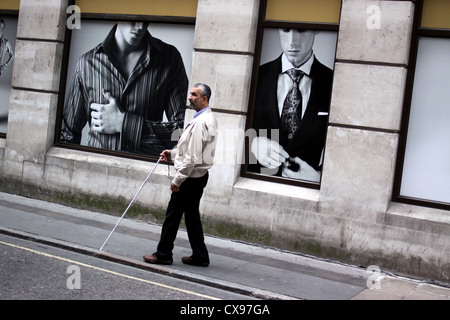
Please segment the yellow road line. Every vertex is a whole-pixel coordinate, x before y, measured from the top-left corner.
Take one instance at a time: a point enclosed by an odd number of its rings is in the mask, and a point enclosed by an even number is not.
[[[212,300],[221,300],[211,296],[205,295],[191,291],[178,288],[163,284],[143,279],[131,276],[102,268],[83,263],[69,259],[53,255],[43,252],[9,243],[0,241],[0,245],[1,244],[23,250],[43,256],[74,264],[100,271],[126,278],[165,288],[168,289],[185,293]]]

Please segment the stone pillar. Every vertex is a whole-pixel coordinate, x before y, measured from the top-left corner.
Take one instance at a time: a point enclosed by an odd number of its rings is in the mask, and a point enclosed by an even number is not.
[[[409,1],[377,1],[343,0],[334,77],[333,95],[331,103],[327,139],[321,188],[320,205],[322,213],[331,213],[344,217],[364,220],[368,222],[375,222],[378,213],[385,213],[391,198],[405,83],[413,18],[414,4]]]
[[[242,1],[238,0],[223,1],[217,0],[199,0],[195,33],[190,85],[200,82],[210,85],[213,92],[210,104],[215,112],[219,125],[219,133],[215,163],[211,173],[208,192],[224,196],[227,192],[231,192],[231,187],[239,174],[243,150],[239,146],[243,145],[242,140],[245,127],[245,121],[247,112],[253,62],[253,58],[259,8],[259,0]]]
[[[65,28],[66,11],[68,4],[68,0],[20,0],[20,6],[12,84],[5,155],[5,171],[11,176],[21,177],[24,161],[37,162],[40,154],[44,154],[53,143],[54,136],[60,76]]]

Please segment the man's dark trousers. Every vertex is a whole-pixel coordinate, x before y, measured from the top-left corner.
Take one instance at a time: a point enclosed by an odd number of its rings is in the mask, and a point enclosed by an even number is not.
[[[167,208],[165,220],[163,224],[160,241],[155,254],[158,258],[163,260],[172,259],[172,252],[182,215],[185,214],[185,220],[189,241],[193,252],[192,256],[195,261],[209,263],[209,255],[204,240],[204,236],[200,217],[199,206],[203,191],[207,183],[209,174],[207,172],[203,177],[197,178],[188,178],[180,185],[178,193],[173,191]]]

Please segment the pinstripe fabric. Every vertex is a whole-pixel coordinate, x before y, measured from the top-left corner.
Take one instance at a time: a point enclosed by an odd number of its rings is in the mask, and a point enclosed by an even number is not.
[[[6,38],[2,37],[1,39],[0,37],[0,73],[2,70],[6,70],[13,59],[14,58],[14,54],[10,43]]]
[[[181,55],[175,47],[152,37],[149,32],[145,38],[148,43],[147,53],[142,56],[128,79],[124,78],[116,67],[116,63],[108,53],[111,48],[117,26],[114,26],[105,41],[79,58],[70,89],[64,106],[61,138],[61,142],[80,144],[82,130],[88,121],[90,125],[90,104],[95,103],[107,103],[102,93],[103,88],[109,92],[118,99],[125,115],[121,133],[113,134],[105,134],[89,131],[88,139],[88,145],[92,147],[113,150],[119,150],[150,155],[158,156],[162,150],[175,147],[177,141],[171,141],[172,132],[177,129],[182,129],[183,125],[188,86],[188,81]],[[165,110],[169,122],[161,121]]]

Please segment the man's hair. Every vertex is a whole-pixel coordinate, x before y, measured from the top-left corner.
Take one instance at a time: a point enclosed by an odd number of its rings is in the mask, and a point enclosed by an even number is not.
[[[209,102],[212,92],[210,87],[207,85],[203,83],[198,83],[193,86],[195,87],[201,87],[202,89],[201,97],[205,96],[207,97],[207,101]]]

